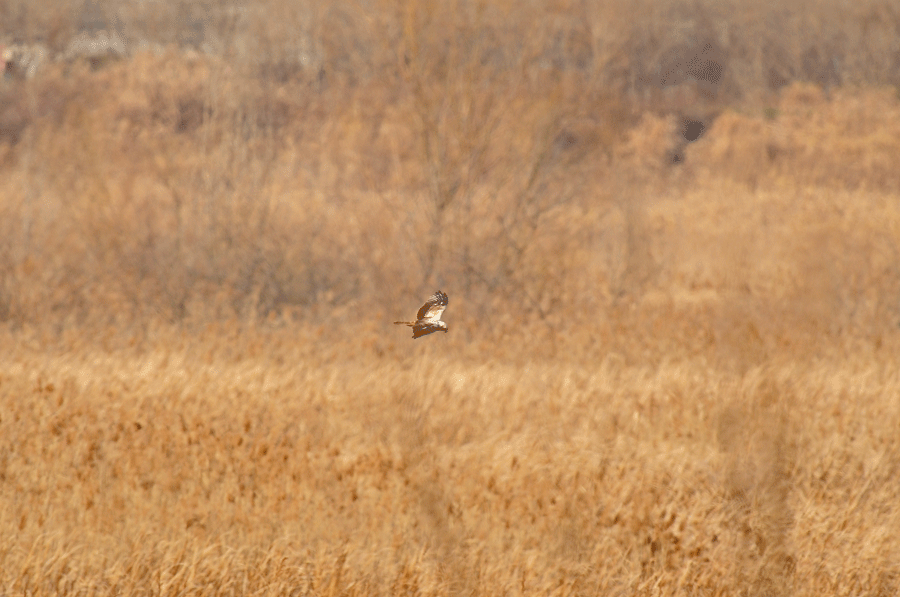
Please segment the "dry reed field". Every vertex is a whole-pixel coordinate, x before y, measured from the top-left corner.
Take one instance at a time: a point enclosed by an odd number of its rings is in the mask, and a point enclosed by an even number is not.
[[[0,97],[0,595],[517,595],[890,596],[900,593],[900,64],[896,44],[900,15],[892,2],[657,2],[286,2],[46,2],[0,2],[0,38],[6,62]],[[392,321],[409,318],[437,287],[449,294],[448,332],[413,340]],[[96,51],[99,28],[129,49]]]

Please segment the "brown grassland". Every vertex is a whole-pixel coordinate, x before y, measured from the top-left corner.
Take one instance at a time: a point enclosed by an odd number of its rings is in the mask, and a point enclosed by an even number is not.
[[[133,51],[118,60],[49,60],[32,79],[8,74],[0,84],[0,595],[524,595],[900,595],[900,12],[892,2],[637,1],[259,2],[236,9],[232,2],[1,1],[0,42],[41,42],[57,55],[76,32],[104,23],[124,35]],[[391,321],[409,318],[436,287],[449,294],[448,332],[414,340]],[[678,132],[685,121],[703,121],[705,134],[688,145]]]

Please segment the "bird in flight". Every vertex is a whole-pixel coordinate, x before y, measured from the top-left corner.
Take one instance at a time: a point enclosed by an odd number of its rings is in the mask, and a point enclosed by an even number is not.
[[[413,322],[396,321],[395,324],[400,325],[406,325],[413,328],[413,339],[439,331],[447,332],[448,328],[447,324],[440,320],[442,314],[448,303],[448,298],[446,294],[438,290],[431,296],[419,310],[416,316],[417,321]]]

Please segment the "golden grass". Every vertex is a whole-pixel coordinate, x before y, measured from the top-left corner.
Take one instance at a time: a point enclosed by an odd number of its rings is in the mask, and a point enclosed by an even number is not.
[[[815,12],[752,3],[726,16],[723,3],[637,3],[648,16],[634,29],[634,3],[607,3],[600,12],[575,3],[374,3],[364,19],[338,5],[273,2],[256,11],[229,12],[211,3],[219,50],[206,55],[170,46],[104,65],[50,64],[34,80],[3,79],[0,95],[0,594],[232,595],[893,595],[900,592],[900,401],[900,107],[884,28],[899,20],[889,3],[832,4]],[[687,40],[715,40],[730,57],[717,98],[687,85],[660,90],[650,75]],[[449,293],[448,334],[415,340],[389,322],[407,318],[437,286]],[[0,5],[0,30],[15,16],[29,36],[63,48],[73,16]],[[122,26],[180,40],[193,12],[118,5],[144,11]],[[679,167],[670,164],[678,117],[696,110],[716,117]]]
[[[689,358],[656,366],[628,365],[614,355],[592,364],[533,363],[525,366],[463,358],[436,343],[365,360],[309,351],[306,338],[287,332],[260,337],[246,332],[195,338],[162,333],[154,347],[113,352],[88,348],[58,352],[19,348],[0,369],[3,438],[2,585],[9,593],[318,594],[702,594],[889,595],[897,590],[897,483],[900,372],[893,358],[862,356],[801,362],[780,360],[736,374]]]

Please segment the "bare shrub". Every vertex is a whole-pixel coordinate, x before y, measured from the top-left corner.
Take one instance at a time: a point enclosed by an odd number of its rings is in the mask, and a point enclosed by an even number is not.
[[[367,13],[329,5],[316,7],[275,2],[237,11],[217,4],[144,17],[188,21],[197,9],[217,49],[142,51],[93,71],[88,65],[52,63],[32,80],[7,82],[2,110],[5,227],[6,317],[20,324],[78,312],[77,318],[197,321],[307,313],[345,318],[373,300],[383,310],[405,297],[447,286],[468,299],[467,318],[456,329],[477,331],[477,322],[490,320],[497,339],[525,325],[551,354],[567,343],[598,347],[624,331],[664,329],[684,345],[754,363],[780,347],[793,325],[843,341],[845,334],[872,337],[896,312],[890,298],[896,289],[894,217],[889,198],[897,187],[892,122],[897,102],[889,90],[846,90],[790,85],[760,104],[733,90],[755,88],[732,49],[744,36],[729,21],[769,13],[755,5],[736,15],[712,6],[665,5],[649,11],[651,26],[641,33],[581,7],[414,3]],[[708,108],[703,130],[682,169],[670,168],[685,121]],[[798,216],[797,204],[839,214],[822,227]],[[124,39],[148,23],[136,18],[122,25]],[[633,78],[639,65],[651,79],[643,92]],[[794,227],[776,226],[775,237],[757,240],[779,218]],[[871,210],[848,210],[860,191]],[[740,96],[743,102],[725,110],[719,105]],[[809,258],[821,245],[824,262]],[[104,8],[98,22],[116,15]],[[780,215],[767,221],[757,211]]]

